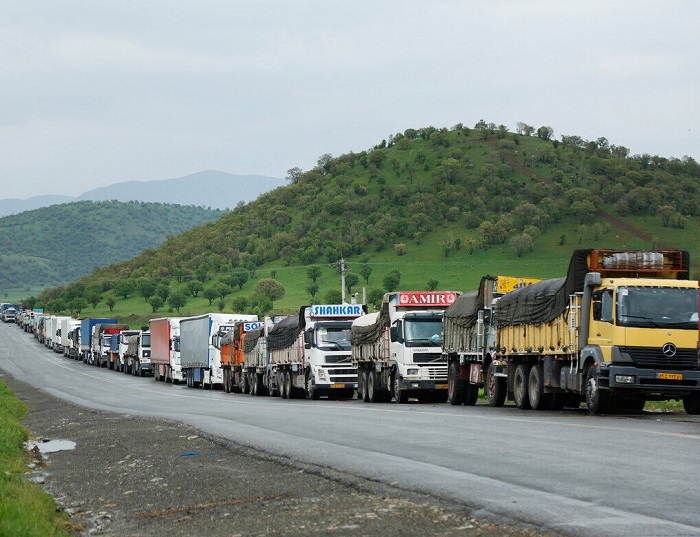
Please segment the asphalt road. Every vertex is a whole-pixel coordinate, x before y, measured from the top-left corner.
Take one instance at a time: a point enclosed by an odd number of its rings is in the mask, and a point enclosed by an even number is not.
[[[700,465],[700,417],[666,413],[590,417],[583,409],[558,412],[524,412],[514,408],[454,407],[445,404],[371,405],[356,401],[288,401],[272,398],[194,390],[89,367],[48,351],[15,326],[0,326],[0,367],[16,379],[36,387],[57,398],[98,411],[113,411],[122,415],[155,417],[180,422],[216,437],[273,456],[395,487],[449,504],[469,506],[478,513],[513,518],[566,535],[700,535],[700,488],[696,483]]]

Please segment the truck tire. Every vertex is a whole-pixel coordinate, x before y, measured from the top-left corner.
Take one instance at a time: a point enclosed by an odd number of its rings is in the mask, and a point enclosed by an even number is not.
[[[255,388],[255,396],[261,396],[266,395],[266,393],[262,375],[257,373],[253,373],[254,384]]]
[[[370,372],[366,370],[363,370],[361,374],[362,376],[362,400],[365,402],[369,402],[369,393],[367,388],[368,384],[368,379]]]
[[[368,401],[372,403],[376,403],[381,402],[380,385],[380,381],[375,370],[368,373],[366,390],[367,392],[367,397]]]
[[[609,402],[610,404],[608,391],[600,389],[598,372],[596,366],[590,366],[587,371],[586,378],[586,388],[585,399],[589,414],[596,415],[608,412]]]
[[[306,386],[306,398],[312,400],[319,400],[319,393],[315,386],[313,376],[310,371],[307,371],[305,382]]]
[[[406,404],[408,401],[408,393],[400,387],[400,378],[398,374],[395,374],[392,380],[393,394],[393,398],[395,403],[400,404]]]
[[[528,383],[528,395],[531,408],[535,410],[547,410],[551,409],[552,398],[551,395],[544,392],[544,376],[543,369],[541,364],[537,364],[530,368]]]
[[[365,381],[365,370],[361,369],[358,369],[358,374],[357,395],[357,399],[364,401]]]
[[[526,364],[519,364],[516,368],[514,375],[513,390],[516,407],[522,409],[530,409],[529,390],[529,371],[530,367]]]
[[[501,407],[504,405],[507,393],[506,379],[502,377],[497,377],[495,374],[496,367],[491,363],[487,370],[487,376],[485,384],[485,391],[489,406],[494,407]]]
[[[289,370],[284,373],[284,397],[287,399],[292,399],[294,395],[294,390],[292,380],[292,374]]]
[[[460,367],[458,362],[454,361],[450,363],[448,370],[448,388],[447,401],[454,406],[463,404],[465,400],[466,384],[463,380],[460,379]]]
[[[470,382],[465,382],[466,388],[464,398],[464,404],[467,406],[474,406],[478,399],[479,390],[479,386]]]
[[[683,404],[686,414],[692,415],[696,415],[700,414],[700,394],[694,394],[688,395],[683,398]]]

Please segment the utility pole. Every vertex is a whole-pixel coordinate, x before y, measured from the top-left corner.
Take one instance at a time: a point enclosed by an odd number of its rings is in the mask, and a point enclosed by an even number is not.
[[[345,302],[345,266],[344,259],[341,255],[340,263],[341,281],[341,303],[344,304]]]

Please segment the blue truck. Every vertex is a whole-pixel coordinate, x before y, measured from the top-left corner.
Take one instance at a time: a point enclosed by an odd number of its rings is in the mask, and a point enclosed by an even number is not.
[[[83,362],[88,364],[93,365],[93,358],[91,350],[92,336],[94,328],[97,324],[116,324],[118,319],[112,318],[86,318],[81,320],[80,339],[80,349]]]

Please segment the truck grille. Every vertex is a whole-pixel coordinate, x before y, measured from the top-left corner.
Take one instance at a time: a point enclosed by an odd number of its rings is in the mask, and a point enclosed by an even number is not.
[[[357,368],[348,367],[346,368],[326,368],[325,370],[328,377],[331,383],[357,383]]]
[[[325,363],[331,364],[340,363],[351,363],[351,355],[326,355],[325,358]]]
[[[665,356],[660,347],[620,347],[620,352],[628,354],[637,367],[648,368],[674,370],[695,370],[699,369],[697,349],[677,349],[675,356],[669,358]]]
[[[439,353],[422,353],[414,354],[412,358],[415,364],[422,364],[436,362],[443,362],[447,359],[442,354],[438,352]]]
[[[421,370],[423,374],[422,378],[426,378],[426,372],[427,374],[427,378],[431,380],[442,381],[447,381],[447,366],[436,366],[438,367],[430,366],[422,366]]]

